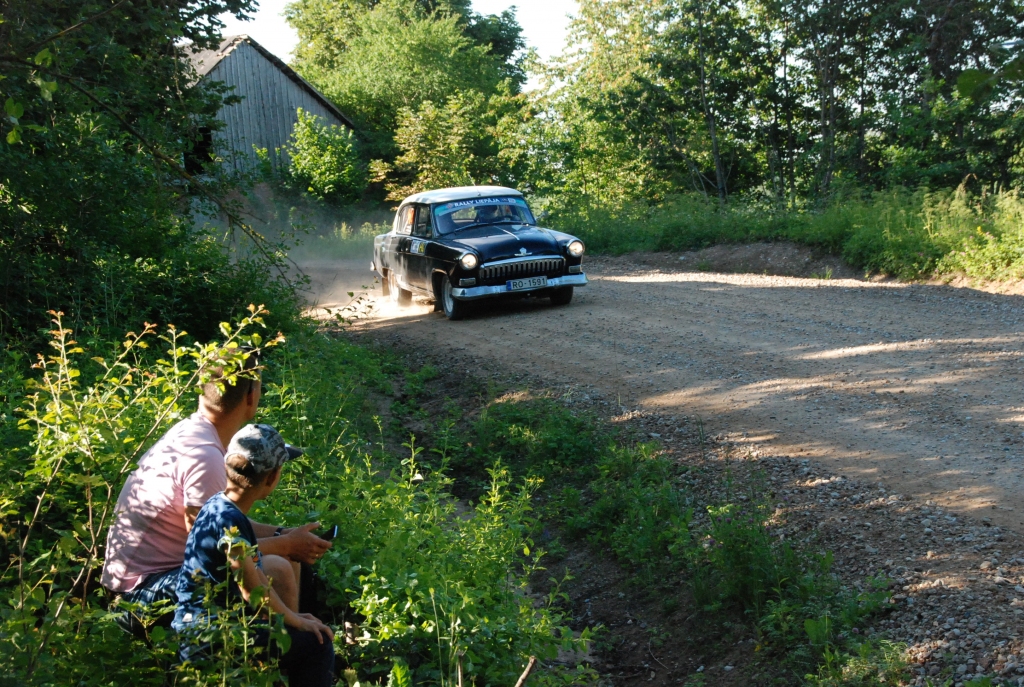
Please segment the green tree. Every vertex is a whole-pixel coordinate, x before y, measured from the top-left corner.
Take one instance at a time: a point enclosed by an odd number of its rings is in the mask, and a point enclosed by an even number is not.
[[[740,182],[749,182],[753,151],[745,143],[752,138],[750,112],[758,69],[745,57],[758,51],[758,45],[751,25],[738,3],[686,0],[665,8],[660,18],[664,27],[653,44],[647,73],[637,72],[631,82],[618,89],[606,102],[622,119],[633,140],[647,148],[659,168],[680,181],[688,177],[693,187],[706,194],[710,192],[723,201],[727,198],[731,180],[740,175]]]
[[[531,99],[518,123],[503,130],[502,156],[525,164],[525,186],[605,204],[644,199],[656,202],[672,193],[695,190],[724,199],[732,192],[752,194],[784,205],[821,204],[852,189],[924,184],[952,186],[967,178],[1013,184],[1024,160],[1018,141],[1024,119],[1021,83],[1012,78],[1015,52],[1024,22],[1024,7],[1012,0],[961,1],[903,0],[893,3],[870,0],[807,2],[803,0],[758,0],[749,3],[696,0],[583,0],[572,26],[570,50],[544,72],[552,87]],[[953,88],[960,74],[992,86],[969,100]],[[543,163],[530,166],[528,150]]]
[[[296,63],[311,67],[316,66],[326,69],[336,69],[351,40],[362,31],[358,21],[361,15],[378,7],[382,0],[296,0],[286,7],[286,18],[299,34],[300,42],[296,49]],[[480,46],[488,48],[491,54],[500,60],[506,76],[521,84],[525,77],[520,53],[524,47],[522,32],[513,11],[507,10],[498,15],[481,15],[472,11],[470,0],[413,0],[413,5],[425,16],[454,16],[467,37]]]
[[[352,131],[344,127],[325,124],[320,118],[299,108],[297,112],[297,119],[287,149],[289,160],[289,174],[304,190],[320,200],[357,201],[366,186],[366,178],[360,163]]]
[[[295,67],[354,119],[365,141],[367,157],[392,160],[398,152],[393,136],[398,124],[398,112],[403,108],[417,108],[426,101],[441,103],[461,91],[476,91],[490,96],[517,68],[509,59],[521,45],[518,28],[510,14],[508,20],[468,20],[465,7],[403,0],[386,0],[376,3],[322,3],[318,0],[305,0],[290,6],[289,18],[300,34],[301,43]]]
[[[664,4],[661,0],[583,0],[579,14],[571,24],[569,51],[550,66],[537,66],[547,87],[507,103],[495,125],[500,148],[499,158],[516,171],[520,187],[557,204],[615,203],[624,199],[656,197],[667,188],[648,151],[631,140],[618,112],[607,106],[609,98],[623,85],[631,83],[635,75],[649,73],[648,56],[657,32],[658,17]]]
[[[475,91],[452,96],[441,107],[430,101],[425,101],[416,109],[404,108],[399,111],[395,142],[401,151],[393,166],[379,160],[375,167],[379,179],[387,179],[388,200],[400,200],[413,193],[430,189],[477,184],[485,180],[484,163],[474,153],[487,131],[483,122],[486,112],[486,104],[482,95]]]
[[[0,344],[32,337],[47,326],[47,309],[63,310],[74,329],[138,327],[143,321],[174,322],[199,334],[213,334],[223,316],[259,297],[271,298],[253,274],[269,274],[230,260],[196,225],[191,210],[217,211],[210,199],[222,194],[218,182],[187,181],[179,162],[207,127],[216,128],[215,115],[226,95],[199,83],[180,46],[183,40],[207,47],[219,41],[217,16],[226,11],[240,16],[252,9],[251,0],[208,0],[153,3],[136,0],[92,0],[78,4],[52,0],[13,0],[5,4],[0,29],[0,100],[7,104],[0,153]]]

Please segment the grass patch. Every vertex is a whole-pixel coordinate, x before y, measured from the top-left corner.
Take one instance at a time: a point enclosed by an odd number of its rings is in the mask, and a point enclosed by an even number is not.
[[[868,591],[858,592],[843,587],[831,570],[832,558],[781,540],[763,481],[757,472],[741,481],[706,467],[681,464],[667,458],[656,443],[637,442],[589,414],[577,412],[553,398],[509,395],[491,403],[470,425],[451,457],[453,471],[463,478],[455,491],[469,498],[484,493],[487,467],[496,461],[511,474],[540,484],[538,513],[542,521],[558,528],[564,540],[580,542],[613,556],[638,585],[664,597],[668,612],[679,606],[679,579],[712,632],[725,633],[728,623],[743,623],[754,632],[763,664],[784,684],[800,681],[816,685],[891,684],[904,670],[901,647],[883,642],[862,640],[868,619],[890,607],[885,580],[875,580]],[[700,485],[724,478],[724,498],[708,499]]]
[[[676,195],[659,204],[626,203],[615,206],[581,206],[566,208],[553,215],[553,225],[583,238],[591,250],[601,253],[618,254],[640,250],[691,251],[719,244],[734,244],[784,240],[818,248],[842,257],[847,263],[866,272],[885,274],[907,279],[961,275],[980,280],[1024,279],[1024,203],[1016,189],[974,194],[961,188],[950,191],[909,190],[899,189],[837,200],[826,209],[782,209],[735,198],[725,206],[696,195]]]
[[[531,550],[531,497],[538,484],[497,466],[490,469],[474,508],[465,511],[451,495],[445,451],[432,454],[437,470],[422,469],[423,451],[411,442],[398,454],[379,410],[403,381],[403,371],[389,355],[339,340],[309,324],[297,327],[289,342],[268,352],[260,421],[273,423],[288,439],[308,449],[303,459],[290,463],[278,490],[252,514],[265,521],[298,524],[314,519],[342,525],[334,547],[318,566],[331,591],[329,600],[337,619],[356,620],[362,630],[355,646],[336,640],[340,666],[349,666],[364,684],[451,685],[460,673],[468,684],[513,685],[530,655],[548,664],[530,680],[533,685],[586,682],[589,671],[550,664],[560,649],[578,649],[584,640],[566,628],[557,592],[538,601],[525,594],[538,557]],[[117,629],[107,613],[107,596],[96,583],[111,508],[125,477],[145,449],[177,419],[195,409],[196,368],[214,349],[188,345],[180,332],[168,332],[161,339],[150,329],[124,343],[84,349],[57,322],[55,346],[43,367],[27,375],[23,361],[9,356],[0,390],[4,451],[0,463],[5,479],[0,487],[0,544],[9,564],[0,574],[0,587],[5,603],[0,613],[0,684],[148,685],[233,683],[271,685],[281,680],[273,661],[257,662],[246,656],[245,609],[218,631],[226,640],[207,673],[174,665],[175,636],[153,630],[147,647]],[[237,327],[225,326],[225,334],[240,343],[258,344],[259,312]],[[26,392],[23,379],[35,380]]]

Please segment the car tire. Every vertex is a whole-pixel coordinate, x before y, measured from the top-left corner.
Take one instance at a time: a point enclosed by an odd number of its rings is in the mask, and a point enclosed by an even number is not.
[[[573,296],[574,286],[564,286],[553,288],[550,293],[550,300],[553,305],[568,305],[571,301]]]
[[[442,309],[446,317],[450,320],[460,320],[465,316],[468,310],[469,305],[452,297],[452,287],[450,279],[445,276],[442,280],[441,291],[441,303]]]
[[[401,288],[393,269],[388,272],[388,289],[390,298],[392,302],[401,307],[406,307],[412,304],[412,296],[411,292],[405,289]]]

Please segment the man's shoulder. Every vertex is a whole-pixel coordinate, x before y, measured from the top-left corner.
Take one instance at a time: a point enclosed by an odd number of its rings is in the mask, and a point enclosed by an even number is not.
[[[161,452],[171,454],[179,470],[189,471],[206,466],[218,466],[223,462],[224,450],[215,427],[198,412],[180,422],[167,434],[162,442]]]
[[[169,443],[183,450],[201,449],[207,447],[215,447],[220,453],[224,452],[215,426],[201,412],[197,411],[174,426],[167,436]]]
[[[200,413],[196,412],[178,422],[167,431],[148,452],[144,458],[170,455],[183,456],[191,455],[200,456],[217,454],[222,457],[223,453],[219,436],[213,424]]]

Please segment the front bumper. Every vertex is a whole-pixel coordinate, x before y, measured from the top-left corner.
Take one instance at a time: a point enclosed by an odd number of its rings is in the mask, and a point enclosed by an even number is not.
[[[547,279],[547,286],[526,290],[509,291],[505,285],[466,287],[466,288],[457,287],[452,289],[452,297],[459,300],[469,300],[513,293],[520,294],[566,286],[585,286],[588,282],[586,274],[578,274]]]

